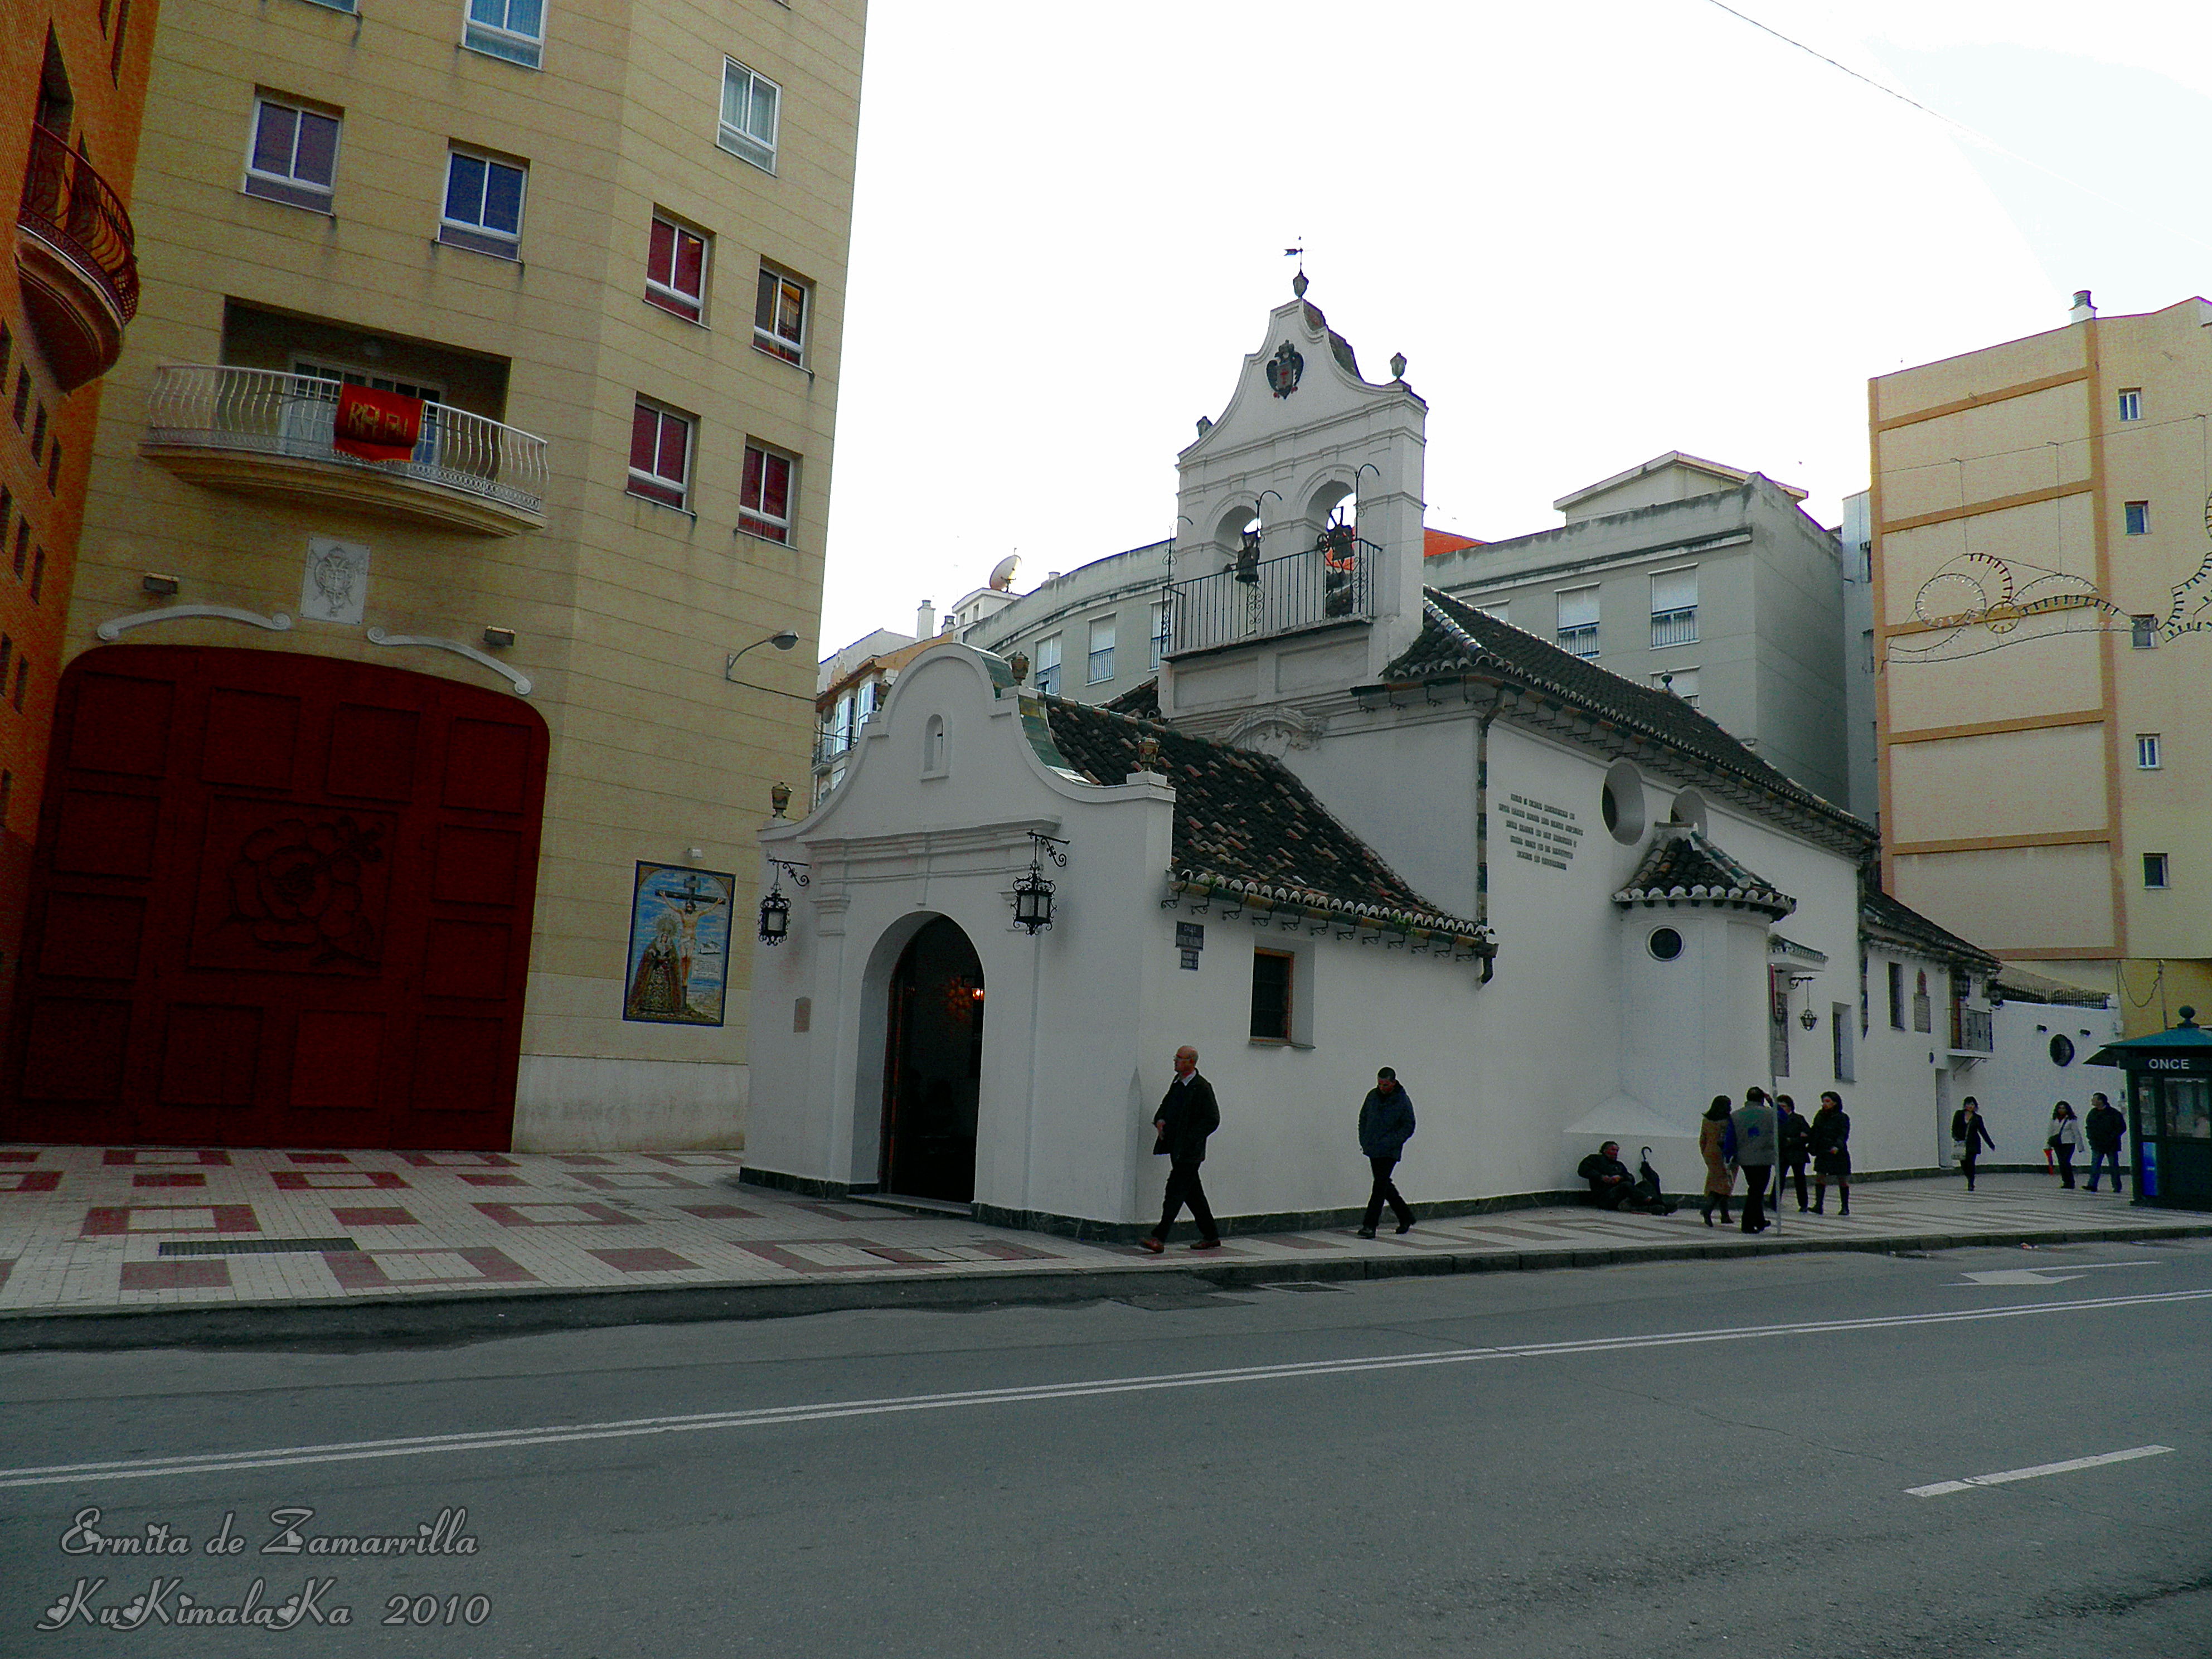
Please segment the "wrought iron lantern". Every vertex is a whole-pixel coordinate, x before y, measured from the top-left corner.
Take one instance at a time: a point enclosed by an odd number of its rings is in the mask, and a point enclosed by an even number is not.
[[[1013,891],[1016,924],[1033,936],[1053,925],[1054,884],[1043,875],[1042,859],[1049,857],[1057,866],[1065,867],[1067,855],[1060,850],[1067,842],[1034,830],[1029,834],[1033,845],[1032,861],[1027,872],[1017,880]]]
[[[1247,528],[1241,532],[1241,544],[1234,565],[1235,580],[1245,584],[1257,584],[1260,580],[1259,568],[1261,533],[1257,528]]]
[[[758,936],[762,942],[770,946],[779,945],[788,935],[791,903],[781,893],[781,878],[787,873],[790,875],[800,888],[811,884],[810,866],[774,859],[769,860],[776,872],[770,891],[762,898],[759,908]]]

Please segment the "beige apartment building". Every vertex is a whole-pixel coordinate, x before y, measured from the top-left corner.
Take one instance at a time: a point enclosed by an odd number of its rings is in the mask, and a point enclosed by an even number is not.
[[[2130,1035],[2171,1025],[2183,1003],[2212,1007],[2212,741],[2202,716],[2212,655],[2208,426],[2212,423],[2212,304],[2195,298],[2146,315],[2098,317],[2082,293],[2067,327],[1874,379],[1869,387],[1873,478],[1870,507],[1880,790],[1888,889],[1905,902],[2006,959],[2091,989],[2118,992]]]
[[[101,405],[5,1071],[6,1137],[308,1146],[709,1148],[742,1144],[747,968],[771,785],[805,779],[855,150],[866,0],[167,0],[161,11],[134,204],[143,298]]]

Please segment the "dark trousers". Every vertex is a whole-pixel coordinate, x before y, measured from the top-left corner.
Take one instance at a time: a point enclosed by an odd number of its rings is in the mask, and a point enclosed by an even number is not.
[[[2087,1185],[2089,1191],[2097,1191],[2100,1171],[2109,1164],[2112,1174],[2113,1190],[2117,1193],[2124,1192],[2119,1160],[2119,1149],[2114,1148],[2104,1150],[2093,1149],[2092,1163]]]
[[[1741,1166],[1746,1182],[1746,1193],[1742,1211],[1741,1230],[1747,1232],[1760,1231],[1767,1224],[1764,1206],[1764,1196],[1771,1172],[1771,1165],[1745,1164]]]
[[[1802,1158],[1793,1160],[1786,1160],[1780,1166],[1775,1186],[1775,1198],[1778,1206],[1784,1192],[1794,1176],[1798,1205],[1801,1210],[1808,1208],[1809,1202],[1807,1182],[1807,1159]]]
[[[1974,1190],[1979,1148],[1979,1141],[1968,1141],[1962,1155],[1961,1165],[1966,1186],[1969,1191]]]
[[[2075,1185],[2073,1167],[2075,1146],[2063,1144],[2055,1149],[2063,1188],[2073,1188]]]
[[[1373,1176],[1373,1184],[1361,1224],[1364,1231],[1372,1233],[1376,1228],[1383,1206],[1387,1203],[1401,1227],[1411,1227],[1413,1220],[1413,1212],[1395,1187],[1391,1176],[1399,1158],[1394,1155],[1369,1158]]]
[[[1172,1162],[1166,1184],[1162,1218],[1153,1236],[1164,1242],[1182,1208],[1187,1203],[1202,1238],[1209,1240],[1218,1238],[1218,1229],[1200,1181],[1199,1163]]]

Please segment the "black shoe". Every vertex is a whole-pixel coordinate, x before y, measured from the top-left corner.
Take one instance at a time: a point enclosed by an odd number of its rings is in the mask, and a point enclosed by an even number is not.
[[[1399,1236],[1402,1236],[1413,1231],[1413,1224],[1412,1220],[1408,1219],[1400,1223],[1395,1232]]]
[[[1376,1237],[1376,1229],[1363,1227],[1357,1231],[1357,1237],[1363,1239],[1372,1239]]]

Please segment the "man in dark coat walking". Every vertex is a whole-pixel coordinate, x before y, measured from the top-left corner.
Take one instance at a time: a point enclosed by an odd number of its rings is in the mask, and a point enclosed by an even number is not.
[[[1175,1074],[1153,1121],[1157,1136],[1154,1152],[1171,1158],[1161,1220],[1152,1233],[1139,1240],[1141,1247],[1154,1254],[1163,1253],[1170,1228],[1186,1203],[1202,1236],[1189,1247],[1195,1251],[1220,1248],[1218,1227],[1200,1182],[1200,1168],[1205,1156],[1206,1138],[1220,1126],[1218,1105],[1211,1083],[1196,1073],[1197,1050],[1186,1045],[1175,1055]]]
[[[2087,1191],[2098,1192],[2099,1176],[2109,1164],[2115,1194],[2123,1192],[2119,1156],[2122,1142],[2126,1132],[2126,1116],[2113,1106],[2102,1091],[2092,1095],[2092,1103],[2084,1121],[2083,1132],[2093,1155]]]
[[[1382,1206],[1387,1202],[1397,1220],[1396,1233],[1402,1235],[1413,1230],[1413,1213],[1393,1184],[1392,1171],[1401,1156],[1405,1143],[1415,1133],[1415,1118],[1409,1097],[1397,1080],[1394,1067],[1380,1068],[1376,1086],[1366,1095],[1358,1113],[1358,1129],[1360,1151],[1370,1161],[1374,1182],[1358,1236],[1374,1238]]]
[[[1772,1224],[1765,1217],[1763,1198],[1778,1152],[1778,1115],[1765,1090],[1754,1087],[1746,1090],[1743,1103],[1732,1115],[1737,1146],[1736,1158],[1746,1181],[1746,1198],[1742,1212],[1741,1231],[1747,1233],[1761,1232]]]

